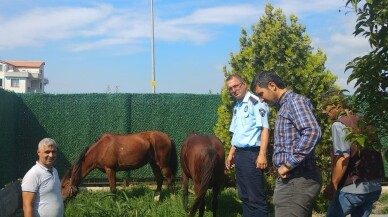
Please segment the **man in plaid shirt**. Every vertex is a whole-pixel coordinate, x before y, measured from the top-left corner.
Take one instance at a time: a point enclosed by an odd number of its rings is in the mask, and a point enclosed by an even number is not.
[[[311,216],[312,211],[315,200],[320,191],[322,184],[321,172],[316,166],[314,155],[314,150],[321,137],[321,131],[314,115],[312,105],[308,99],[287,89],[281,78],[273,72],[258,72],[253,80],[251,87],[255,94],[262,98],[267,102],[273,105],[278,105],[280,108],[276,116],[274,135],[274,148],[273,163],[277,169],[278,175],[275,186],[273,201],[275,208],[275,217],[290,216],[295,216],[299,217],[306,216]]]

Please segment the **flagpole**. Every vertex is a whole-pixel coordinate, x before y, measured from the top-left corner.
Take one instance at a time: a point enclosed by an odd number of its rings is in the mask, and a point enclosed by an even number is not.
[[[153,0],[151,0],[151,61],[152,67],[151,65],[152,71],[152,78],[151,83],[152,89],[152,93],[155,93],[155,88],[156,84],[155,79],[155,66],[154,49],[154,15]]]

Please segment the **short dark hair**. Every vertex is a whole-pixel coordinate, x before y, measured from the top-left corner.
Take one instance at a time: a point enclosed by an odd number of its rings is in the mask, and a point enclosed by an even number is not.
[[[257,72],[252,81],[251,88],[251,90],[254,90],[256,86],[258,86],[262,88],[266,88],[270,82],[272,82],[276,84],[278,88],[283,89],[286,87],[284,83],[280,77],[272,71],[260,71],[262,72]]]
[[[322,108],[323,109],[324,109],[329,105],[340,105],[342,108],[349,109],[350,107],[347,102],[347,97],[343,94],[348,90],[340,90],[332,88],[325,92],[321,98]]]

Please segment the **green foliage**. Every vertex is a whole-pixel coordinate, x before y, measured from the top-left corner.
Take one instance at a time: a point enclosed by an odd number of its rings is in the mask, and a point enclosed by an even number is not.
[[[346,134],[344,140],[348,140],[352,143],[356,143],[361,149],[366,147],[370,147],[374,149],[374,150],[381,151],[382,149],[382,144],[377,134],[376,128],[374,126],[368,125],[369,124],[363,120],[365,119],[360,119],[357,124],[357,128],[361,130],[358,132],[354,132],[354,130],[350,127],[346,127],[346,129],[350,132]]]
[[[234,73],[239,74],[246,82],[248,86],[257,72],[268,70],[272,70],[278,74],[287,84],[294,91],[303,95],[310,99],[314,106],[320,106],[320,98],[324,91],[334,86],[336,76],[331,72],[325,68],[326,56],[323,51],[312,47],[310,38],[305,32],[306,28],[302,25],[298,23],[298,18],[291,14],[288,21],[280,8],[275,10],[271,4],[267,4],[265,10],[265,15],[261,17],[256,25],[252,25],[252,33],[249,35],[245,29],[242,29],[240,40],[240,50],[236,53],[230,53],[231,57],[229,63],[231,68],[224,67],[224,73],[225,77]],[[224,86],[221,95],[222,105],[219,106],[217,123],[214,129],[215,134],[222,140],[227,151],[230,149],[231,134],[228,130],[230,124],[231,114],[233,107],[233,100],[230,96],[226,86]],[[316,155],[319,160],[318,164],[323,171],[324,175],[328,175],[329,161],[330,134],[328,130],[328,120],[318,111],[316,115],[325,133],[320,145],[316,149]],[[269,185],[268,194],[272,196],[276,171],[271,167],[267,176],[267,182]],[[273,129],[276,111],[271,108],[271,116],[270,123],[271,129]],[[271,144],[273,140],[273,131],[271,134]]]
[[[355,36],[361,35],[369,40],[372,51],[363,56],[357,57],[347,64],[346,70],[350,70],[351,74],[347,82],[356,81],[355,85],[356,89],[355,94],[357,104],[365,107],[364,112],[365,119],[377,126],[380,137],[388,138],[388,112],[387,108],[388,102],[388,36],[388,0],[382,0],[376,1],[370,0],[347,0],[346,6],[351,5],[358,17],[354,33]]]

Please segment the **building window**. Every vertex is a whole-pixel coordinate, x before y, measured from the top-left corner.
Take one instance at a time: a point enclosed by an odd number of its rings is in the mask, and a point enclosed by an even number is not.
[[[19,87],[19,79],[11,79],[11,87]]]
[[[4,68],[2,64],[0,64],[0,71],[3,71],[3,67]]]
[[[0,87],[2,87],[3,80],[1,78],[0,81]]]

